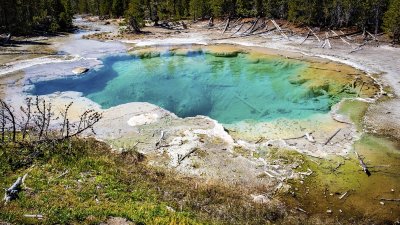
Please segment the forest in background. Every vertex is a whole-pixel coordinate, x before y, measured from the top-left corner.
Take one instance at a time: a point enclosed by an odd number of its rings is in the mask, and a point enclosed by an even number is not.
[[[17,34],[29,34],[33,32],[50,32],[65,31],[72,28],[72,16],[77,13],[98,15],[107,18],[128,17],[135,20],[141,26],[144,20],[151,20],[155,22],[162,20],[200,19],[217,18],[260,17],[266,17],[287,20],[296,24],[332,29],[344,27],[355,26],[362,30],[367,30],[372,33],[376,34],[384,31],[390,34],[394,39],[399,40],[400,36],[400,0],[0,0],[0,32],[11,32]]]

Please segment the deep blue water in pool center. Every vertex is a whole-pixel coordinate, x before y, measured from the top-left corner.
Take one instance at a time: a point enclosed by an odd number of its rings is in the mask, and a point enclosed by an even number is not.
[[[84,96],[99,104],[104,108],[108,108],[130,102],[147,102],[157,105],[170,111],[181,117],[187,117],[199,115],[208,116],[222,123],[233,123],[244,120],[263,121],[268,121],[280,118],[287,118],[298,119],[305,118],[317,113],[325,113],[329,111],[332,103],[327,95],[314,96],[304,85],[289,82],[291,78],[300,74],[308,66],[306,62],[284,59],[280,57],[269,57],[257,59],[246,54],[240,54],[228,57],[218,56],[200,52],[183,55],[163,54],[153,57],[137,57],[128,55],[120,56],[111,56],[103,59],[103,67],[83,75],[67,77],[48,81],[36,82],[30,93],[34,95],[50,94],[59,91],[75,91],[82,92]]]

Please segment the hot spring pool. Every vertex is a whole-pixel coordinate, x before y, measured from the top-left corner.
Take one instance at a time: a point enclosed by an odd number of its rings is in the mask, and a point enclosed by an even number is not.
[[[190,51],[184,54],[174,54],[170,52],[142,57],[129,55],[119,56],[112,56],[102,59],[104,66],[97,71],[93,70],[87,74],[36,83],[30,94],[37,95],[51,94],[57,91],[78,91],[104,108],[108,108],[130,102],[147,102],[157,105],[170,111],[181,117],[187,117],[199,115],[208,116],[222,123],[232,123],[245,120],[262,121],[272,120],[283,117],[297,119],[305,118],[317,113],[325,113],[329,111],[332,104],[336,103],[339,99],[333,100],[323,89],[317,96],[315,90],[311,91],[301,83],[290,82],[294,77],[303,72],[309,66],[307,62],[285,59],[281,57],[274,57],[256,58],[244,53],[240,53],[226,56],[206,53],[202,51]]]

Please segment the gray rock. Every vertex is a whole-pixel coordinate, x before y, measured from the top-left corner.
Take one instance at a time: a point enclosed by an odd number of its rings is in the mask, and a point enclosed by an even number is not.
[[[89,69],[84,67],[78,67],[74,69],[73,68],[72,72],[77,75],[83,74],[89,71]]]

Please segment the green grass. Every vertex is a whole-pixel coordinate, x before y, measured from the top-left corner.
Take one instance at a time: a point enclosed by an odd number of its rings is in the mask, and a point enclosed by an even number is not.
[[[35,224],[39,222],[43,224],[97,224],[105,221],[110,217],[122,217],[139,224],[262,224],[272,221],[280,221],[283,217],[282,209],[272,206],[267,207],[253,203],[248,197],[247,192],[240,188],[219,184],[210,184],[197,179],[180,176],[172,172],[148,166],[143,156],[133,150],[120,154],[111,153],[110,149],[104,144],[91,139],[77,139],[70,142],[60,143],[52,145],[35,146],[34,149],[24,148],[9,145],[1,147],[0,186],[4,188],[8,187],[15,181],[18,176],[28,173],[25,184],[28,189],[21,192],[19,198],[7,204],[0,203],[0,220],[17,224]],[[23,214],[44,214],[44,220],[25,218]],[[168,210],[171,206],[175,211]],[[35,151],[36,157],[32,156]]]

